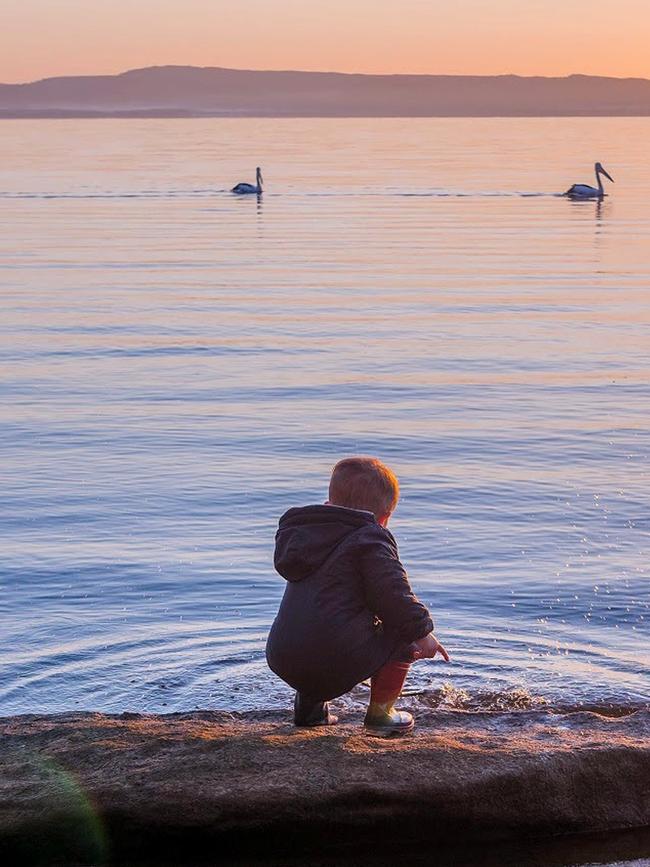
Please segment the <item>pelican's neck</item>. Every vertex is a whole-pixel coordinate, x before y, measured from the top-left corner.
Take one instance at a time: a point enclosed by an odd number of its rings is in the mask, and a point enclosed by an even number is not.
[[[596,176],[598,189],[600,194],[603,195],[604,193],[604,188],[601,176],[601,172],[600,168],[596,168],[595,173],[596,171]]]
[[[256,173],[256,185],[260,193],[262,189],[262,185],[261,172],[259,168],[257,168]]]

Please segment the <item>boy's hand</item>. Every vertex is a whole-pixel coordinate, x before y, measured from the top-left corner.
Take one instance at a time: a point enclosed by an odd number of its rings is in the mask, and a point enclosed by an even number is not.
[[[450,662],[450,658],[445,648],[438,641],[433,633],[430,633],[423,638],[413,642],[414,650],[413,656],[414,660],[424,658],[433,658],[439,653],[448,664]]]

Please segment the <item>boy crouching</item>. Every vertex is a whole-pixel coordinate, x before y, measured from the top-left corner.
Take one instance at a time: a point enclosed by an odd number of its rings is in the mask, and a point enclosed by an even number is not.
[[[339,461],[332,471],[328,503],[289,509],[279,521],[274,561],[276,569],[288,582],[267,642],[267,660],[271,669],[295,690],[295,724],[299,726],[329,725],[338,721],[329,711],[327,701],[348,692],[361,681],[371,678],[371,697],[363,725],[369,734],[385,736],[410,732],[414,723],[412,714],[393,708],[413,660],[433,657],[438,653],[448,662],[448,654],[432,633],[433,625],[429,612],[412,591],[394,539],[386,525],[399,500],[399,483],[391,470],[374,457],[351,457]]]

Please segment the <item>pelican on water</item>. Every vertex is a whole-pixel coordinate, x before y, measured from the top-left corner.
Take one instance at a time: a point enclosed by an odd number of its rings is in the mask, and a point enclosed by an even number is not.
[[[232,189],[231,192],[239,195],[250,194],[260,194],[263,192],[262,187],[263,180],[262,175],[261,168],[257,166],[256,171],[256,185],[244,182],[237,183]]]
[[[613,179],[603,167],[599,161],[595,165],[595,169],[597,184],[597,188],[586,184],[575,184],[563,194],[574,199],[585,199],[596,198],[601,199],[606,195],[604,191],[601,174],[608,178],[613,183]]]

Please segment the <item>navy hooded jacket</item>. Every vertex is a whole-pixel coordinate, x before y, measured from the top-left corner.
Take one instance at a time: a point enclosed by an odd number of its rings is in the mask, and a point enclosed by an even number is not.
[[[428,611],[412,592],[392,534],[378,523],[371,512],[326,505],[314,505],[291,509],[282,516],[276,536],[275,567],[287,582],[281,605],[267,640],[267,660],[270,668],[289,685],[316,700],[327,700],[343,694],[378,671],[391,658],[408,648],[408,644],[432,632],[433,624]]]

